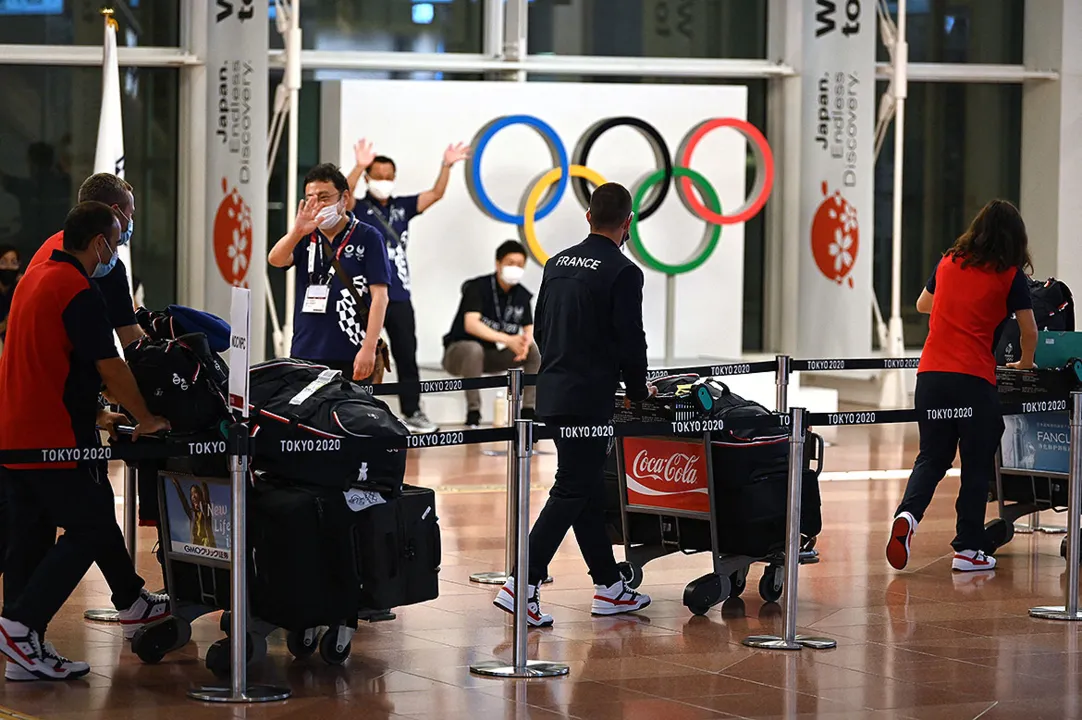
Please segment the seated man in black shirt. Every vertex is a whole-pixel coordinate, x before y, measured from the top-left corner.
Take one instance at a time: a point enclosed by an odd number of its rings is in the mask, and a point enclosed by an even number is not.
[[[442,364],[446,371],[457,377],[476,377],[486,373],[506,372],[511,367],[523,367],[526,373],[536,374],[542,360],[533,339],[532,294],[519,284],[524,273],[527,251],[521,243],[510,240],[500,245],[496,253],[496,272],[466,281],[462,287],[462,298],[450,331],[443,339],[445,350]],[[467,389],[467,425],[472,427],[480,424],[480,391]],[[523,417],[534,417],[535,391],[533,386],[525,388],[523,402]]]

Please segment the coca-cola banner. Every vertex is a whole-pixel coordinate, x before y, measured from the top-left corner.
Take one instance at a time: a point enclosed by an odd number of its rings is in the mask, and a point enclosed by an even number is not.
[[[206,182],[205,309],[225,318],[229,316],[232,287],[250,288],[252,297],[249,347],[253,363],[264,357],[267,188],[266,162],[269,95],[268,58],[268,35],[265,5],[261,16],[257,11],[261,7],[253,0],[218,0],[209,10],[206,61],[208,96]]]
[[[702,443],[641,438],[625,438],[624,443],[623,459],[629,505],[709,513],[709,492],[705,451]]]
[[[792,311],[799,313],[797,353],[805,356],[840,357],[865,355],[871,348],[873,239],[876,10],[873,0],[803,0],[803,33],[799,306]]]

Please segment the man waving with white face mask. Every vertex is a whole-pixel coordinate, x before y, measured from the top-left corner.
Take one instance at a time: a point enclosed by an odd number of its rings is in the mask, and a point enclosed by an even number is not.
[[[291,357],[315,362],[341,371],[345,377],[358,381],[367,380],[374,371],[377,349],[388,302],[388,288],[391,272],[383,236],[377,228],[359,221],[346,208],[347,181],[336,165],[322,164],[312,169],[305,178],[305,194],[292,229],[275,244],[268,256],[269,265],[284,268],[296,266],[296,304],[293,322],[294,330]]]
[[[463,144],[448,146],[444,152],[438,177],[432,188],[418,194],[395,195],[396,165],[391,158],[376,154],[372,143],[362,139],[354,147],[356,164],[348,177],[350,192],[347,198],[347,209],[353,209],[359,219],[380,229],[386,241],[392,272],[386,321],[386,328],[400,381],[407,386],[420,381],[416,358],[417,347],[415,315],[411,300],[411,281],[407,253],[410,237],[409,222],[443,198],[449,182],[451,167],[469,156],[469,147]],[[433,432],[438,429],[421,410],[419,392],[415,389],[404,389],[399,395],[402,417],[413,432]],[[354,193],[363,174],[368,192],[362,197],[354,199]]]

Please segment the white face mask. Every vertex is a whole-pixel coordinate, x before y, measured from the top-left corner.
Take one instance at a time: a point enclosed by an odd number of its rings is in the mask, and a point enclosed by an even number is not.
[[[327,206],[321,209],[317,214],[316,221],[320,229],[325,230],[329,230],[339,223],[341,215],[337,202],[336,204]]]
[[[502,281],[509,285],[516,285],[520,283],[525,273],[525,269],[524,268],[512,265],[508,265],[501,268],[500,275]]]
[[[367,183],[369,193],[378,200],[385,200],[390,198],[395,188],[395,182],[392,180],[373,180],[369,179]]]

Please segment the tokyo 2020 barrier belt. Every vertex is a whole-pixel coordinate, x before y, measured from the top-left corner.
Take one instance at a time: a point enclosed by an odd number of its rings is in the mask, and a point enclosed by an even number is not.
[[[500,428],[452,431],[391,437],[354,437],[264,441],[256,437],[250,439],[251,454],[265,456],[302,454],[311,455],[340,452],[343,448],[373,450],[414,449],[506,442],[516,439],[516,429]],[[702,437],[706,434],[728,430],[759,430],[791,426],[791,414],[771,414],[763,416],[726,421],[708,418],[665,422],[638,422],[583,425],[554,425],[533,423],[532,439],[575,439],[654,436]],[[226,456],[227,441],[182,442],[167,438],[150,441],[85,448],[0,450],[0,464],[91,462],[115,460],[131,461],[193,457]],[[926,410],[907,409],[828,413],[812,413],[805,415],[806,427],[910,423],[922,421],[945,421],[971,419],[976,411],[971,407],[947,407]],[[1000,406],[1003,416],[1067,411],[1069,402],[1065,399],[1026,402]]]
[[[507,387],[509,381],[505,374],[485,377],[469,378],[451,378],[413,383],[361,384],[365,389],[378,396],[395,395],[405,390],[419,390],[421,394]],[[916,369],[920,363],[918,358],[871,358],[804,360],[791,360],[791,370],[795,372],[812,371]],[[704,377],[721,377],[774,372],[777,367],[776,361],[760,361],[747,363],[732,363],[647,370],[648,380],[677,375],[694,374]],[[524,386],[536,385],[536,375],[523,375]]]

